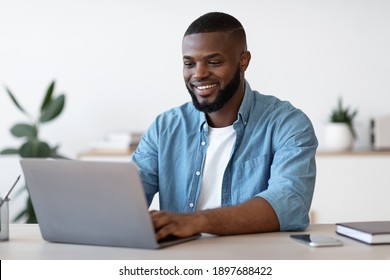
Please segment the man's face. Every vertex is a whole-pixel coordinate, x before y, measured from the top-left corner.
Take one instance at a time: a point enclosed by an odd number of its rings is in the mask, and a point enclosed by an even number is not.
[[[208,113],[217,111],[230,101],[238,90],[243,78],[242,71],[240,71],[240,58],[243,51],[237,44],[233,42],[227,33],[215,32],[210,33],[201,33],[185,36],[183,39],[183,74],[186,86],[192,98],[195,107],[199,110]]]

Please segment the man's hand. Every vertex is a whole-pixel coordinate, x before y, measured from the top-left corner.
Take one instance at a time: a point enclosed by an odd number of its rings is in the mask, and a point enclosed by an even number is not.
[[[179,237],[186,237],[201,233],[201,216],[196,213],[176,213],[164,211],[151,211],[150,213],[154,227],[156,232],[156,236],[157,240],[162,239],[170,235],[173,235]]]
[[[219,235],[227,235],[242,234],[266,232],[279,231],[279,222],[275,213],[267,201],[261,198],[254,198],[246,202],[235,206],[213,209],[189,213],[175,213],[163,211],[151,211],[150,213],[156,233],[157,240],[159,240],[170,235],[174,235],[180,237],[186,237],[201,233],[207,233]]]

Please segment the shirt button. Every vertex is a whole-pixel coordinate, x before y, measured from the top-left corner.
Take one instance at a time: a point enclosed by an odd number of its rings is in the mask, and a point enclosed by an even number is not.
[[[191,208],[195,207],[194,206],[194,203],[190,203],[189,206]]]
[[[200,171],[196,171],[196,175],[199,176],[200,176],[201,172],[200,174]]]
[[[207,143],[204,141],[202,141],[201,144],[203,146]]]

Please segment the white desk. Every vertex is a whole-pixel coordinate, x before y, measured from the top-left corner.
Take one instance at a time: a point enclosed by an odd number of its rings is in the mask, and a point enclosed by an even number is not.
[[[41,259],[45,260],[54,259],[60,260],[65,259],[90,260],[107,259],[118,260],[139,259],[198,260],[207,259],[230,260],[258,259],[275,260],[283,260],[296,259],[300,260],[315,259],[326,259],[330,260],[341,259],[349,259],[353,260],[362,259],[390,259],[390,245],[379,245],[371,246],[335,234],[335,225],[311,225],[308,231],[335,237],[343,241],[344,245],[340,247],[331,247],[313,248],[295,241],[289,237],[290,232],[285,232],[245,235],[221,237],[206,235],[197,240],[158,250],[149,250],[95,246],[50,243],[43,240],[37,225],[13,224],[10,227],[10,241],[0,242],[0,260],[21,259],[27,260],[34,259]]]

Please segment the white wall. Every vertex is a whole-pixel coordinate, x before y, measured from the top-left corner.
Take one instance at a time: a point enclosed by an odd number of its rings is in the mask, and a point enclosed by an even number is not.
[[[0,148],[15,143],[8,131],[11,125],[22,118],[10,101],[4,90],[5,85],[11,88],[26,108],[35,113],[47,86],[52,79],[57,79],[57,89],[68,96],[66,110],[60,119],[42,128],[43,137],[53,144],[61,143],[63,153],[73,156],[87,148],[90,143],[110,129],[125,129],[144,130],[159,112],[189,100],[181,75],[181,43],[182,35],[189,23],[198,16],[208,11],[220,10],[231,13],[241,20],[248,33],[249,45],[253,58],[246,75],[253,88],[267,94],[272,94],[288,100],[305,111],[314,123],[320,138],[322,127],[339,95],[343,95],[345,102],[359,109],[358,123],[360,133],[360,145],[368,145],[367,120],[375,114],[390,113],[390,51],[390,2],[385,0],[359,0],[209,1],[203,0],[192,2],[178,0],[110,1],[75,0],[65,1],[41,0],[0,0]]]
[[[24,119],[10,101],[4,89],[5,85],[11,88],[22,104],[33,113],[37,110],[46,87],[52,79],[57,79],[57,89],[67,95],[66,108],[62,116],[54,122],[42,127],[43,138],[52,144],[61,143],[61,153],[73,157],[88,148],[91,142],[101,137],[106,131],[114,129],[135,130],[145,130],[158,113],[189,100],[181,75],[181,39],[186,28],[195,18],[206,12],[219,10],[233,14],[241,21],[247,31],[249,48],[252,53],[252,61],[247,73],[247,78],[254,89],[289,100],[308,114],[314,124],[321,144],[323,126],[339,95],[343,96],[346,103],[360,109],[357,121],[359,136],[357,147],[368,147],[368,122],[373,115],[390,113],[390,0],[291,0],[215,1],[203,0],[193,1],[171,0],[164,1],[94,0],[0,0],[0,149],[15,145],[15,139],[8,134],[11,125]],[[12,172],[2,169],[0,177],[13,176]]]

